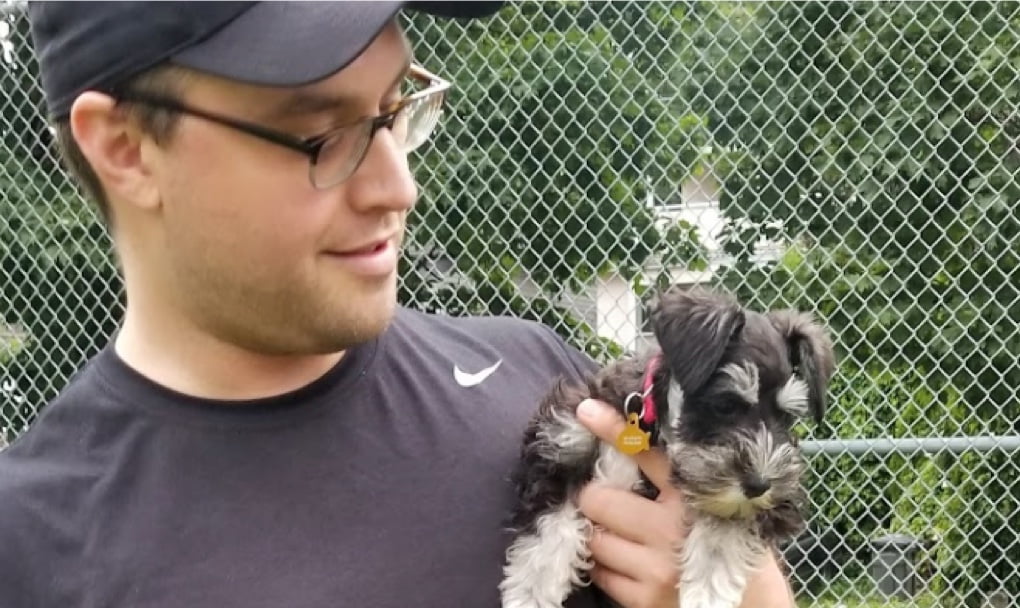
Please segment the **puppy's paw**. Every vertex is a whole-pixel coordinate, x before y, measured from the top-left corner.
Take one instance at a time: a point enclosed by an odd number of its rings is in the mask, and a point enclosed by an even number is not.
[[[502,608],[562,608],[562,602],[553,602],[538,598],[520,597],[522,598],[513,597],[503,599]]]

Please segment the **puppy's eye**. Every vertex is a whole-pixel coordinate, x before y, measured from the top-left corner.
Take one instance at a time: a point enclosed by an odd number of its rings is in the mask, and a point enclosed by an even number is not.
[[[733,416],[745,410],[749,405],[741,398],[734,396],[727,396],[719,400],[715,411],[720,415],[725,416]]]

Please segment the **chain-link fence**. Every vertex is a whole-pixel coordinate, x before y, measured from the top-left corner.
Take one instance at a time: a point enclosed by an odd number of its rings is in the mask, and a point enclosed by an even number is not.
[[[412,159],[423,197],[411,220],[411,238],[402,264],[401,299],[410,306],[451,314],[494,313],[541,319],[602,360],[642,347],[649,338],[642,316],[644,293],[657,284],[703,282],[727,288],[755,307],[793,306],[811,311],[831,328],[841,355],[829,420],[823,428],[805,428],[811,460],[812,531],[786,549],[801,606],[885,606],[891,599],[921,606],[1014,606],[1020,593],[1020,428],[1020,269],[1017,99],[1020,95],[1020,3],[824,2],[520,3],[486,23],[439,25],[423,17],[407,21],[419,61],[456,84],[438,137]],[[123,302],[106,235],[60,169],[45,120],[22,6],[0,3],[0,129],[3,139],[0,161],[0,438],[13,439],[114,329]]]

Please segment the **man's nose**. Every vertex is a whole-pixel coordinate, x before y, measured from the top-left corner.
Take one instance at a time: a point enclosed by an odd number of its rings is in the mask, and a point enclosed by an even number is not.
[[[375,210],[408,211],[414,206],[418,196],[418,189],[408,165],[406,154],[388,129],[382,128],[375,132],[359,167],[349,179],[347,189],[350,205],[357,210],[367,212]]]

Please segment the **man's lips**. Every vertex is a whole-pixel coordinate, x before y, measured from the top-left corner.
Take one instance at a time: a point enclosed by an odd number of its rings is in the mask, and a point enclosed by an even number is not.
[[[389,241],[385,240],[381,240],[367,245],[366,246],[342,251],[329,251],[330,254],[343,256],[362,255],[367,255],[376,253],[389,246]]]
[[[361,255],[374,253],[392,245],[396,239],[396,235],[391,234],[384,234],[362,242],[362,243],[340,248],[329,249],[325,252],[332,255],[344,256],[349,255]]]
[[[397,263],[397,249],[394,239],[390,237],[371,241],[366,244],[341,250],[329,250],[324,253],[330,259],[339,262],[352,273],[365,276],[387,276],[395,271]]]

